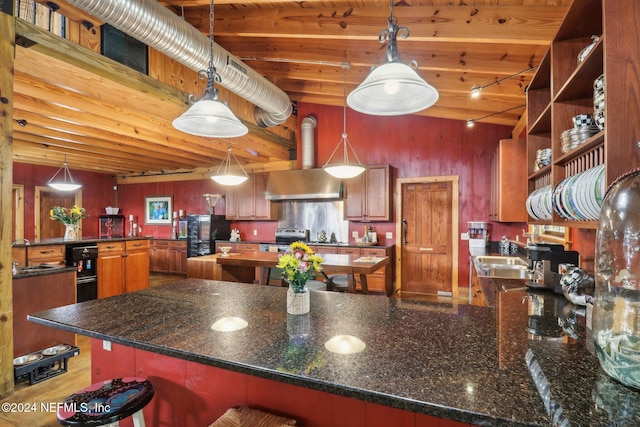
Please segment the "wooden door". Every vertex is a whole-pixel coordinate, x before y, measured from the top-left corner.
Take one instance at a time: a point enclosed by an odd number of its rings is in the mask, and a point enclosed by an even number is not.
[[[150,242],[147,240],[139,241],[126,241],[125,269],[125,287],[124,291],[129,292],[149,288],[149,252]],[[167,265],[168,263],[168,247],[167,249]]]
[[[401,265],[400,286],[402,292],[458,296],[457,270],[457,240],[453,239],[457,231],[457,181],[442,179],[426,180],[422,182],[400,182],[401,208],[400,217],[401,225],[399,238],[401,242]]]
[[[34,209],[35,207],[34,219],[35,217],[35,237],[40,240],[52,238],[60,238],[64,236],[65,230],[65,226],[59,221],[50,220],[49,211],[55,206],[61,206],[71,208],[74,204],[80,206],[82,202],[81,190],[74,193],[66,193],[54,190],[48,187],[36,187]],[[80,223],[80,231],[82,228],[82,220]]]

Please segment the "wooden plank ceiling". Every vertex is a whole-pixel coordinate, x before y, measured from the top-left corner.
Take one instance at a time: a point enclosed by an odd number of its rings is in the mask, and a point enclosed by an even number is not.
[[[208,172],[217,168],[230,141],[195,137],[174,130],[170,122],[185,109],[186,93],[93,56],[57,43],[55,37],[18,24],[14,104],[14,162],[60,166],[66,154],[70,167],[128,177],[176,172]],[[410,29],[410,38],[397,40],[403,62],[417,60],[420,75],[440,91],[440,101],[418,115],[464,120],[487,117],[478,121],[515,127],[524,110],[526,88],[535,70],[509,77],[539,64],[572,0],[400,0],[393,9],[399,24]],[[346,74],[348,93],[364,79],[372,66],[383,64],[385,44],[378,42],[378,34],[386,27],[390,11],[389,2],[381,0],[324,1],[215,0],[214,41],[290,95],[290,101],[343,106],[343,61],[352,65]],[[250,135],[232,140],[234,152],[250,171],[289,167],[289,150],[295,147],[295,117],[275,128],[258,129],[248,108],[230,98],[231,106],[250,128]],[[208,36],[209,28],[209,0],[161,0],[163,4]],[[102,22],[59,0],[60,12],[72,20],[93,22],[98,27]],[[485,88],[480,98],[470,99],[471,86],[485,86],[500,81]]]

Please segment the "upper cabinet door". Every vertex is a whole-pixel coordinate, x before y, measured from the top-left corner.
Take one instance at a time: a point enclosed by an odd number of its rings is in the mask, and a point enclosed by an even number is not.
[[[391,218],[391,188],[390,181],[391,169],[389,165],[376,165],[372,166],[368,166],[365,172],[359,176],[351,179],[344,180],[346,193],[344,211],[345,219],[361,221],[389,221]]]

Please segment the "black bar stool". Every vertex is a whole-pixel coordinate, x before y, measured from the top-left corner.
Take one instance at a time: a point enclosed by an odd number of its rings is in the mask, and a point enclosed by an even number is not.
[[[57,413],[58,423],[67,426],[108,426],[117,427],[120,420],[132,416],[134,427],[145,427],[143,408],[150,402],[154,395],[154,388],[151,382],[142,378],[128,377],[111,379],[93,384],[69,396],[58,409]]]

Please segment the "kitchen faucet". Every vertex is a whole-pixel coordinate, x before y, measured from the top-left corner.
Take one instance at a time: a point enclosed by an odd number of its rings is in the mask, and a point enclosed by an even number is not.
[[[23,241],[25,245],[30,245],[30,243],[28,239],[24,238],[20,239],[16,239],[16,240],[12,242],[11,246],[14,247],[18,242],[22,240]]]

